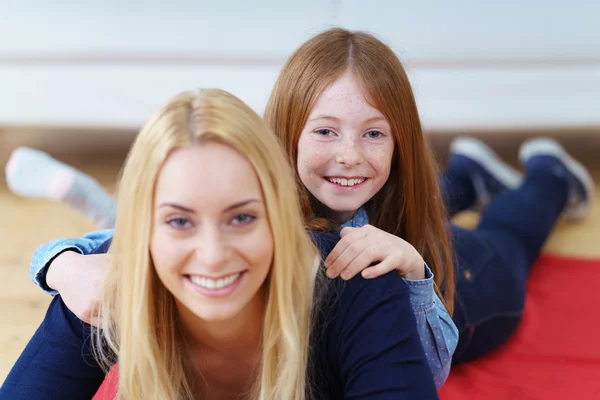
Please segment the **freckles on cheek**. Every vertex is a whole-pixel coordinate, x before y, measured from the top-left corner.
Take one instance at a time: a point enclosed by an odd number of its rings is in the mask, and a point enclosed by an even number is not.
[[[302,168],[308,176],[320,175],[318,170],[321,168],[322,164],[317,160],[307,160],[303,163]]]
[[[298,169],[306,172],[312,174],[318,174],[319,169],[322,169],[326,163],[329,156],[327,149],[323,147],[319,148],[303,149],[299,149],[298,158]]]
[[[378,148],[374,148],[369,155],[369,159],[371,160],[371,165],[375,166],[376,169],[380,171],[390,171],[394,151],[393,147],[389,148],[383,146]]]
[[[394,149],[386,146],[382,146],[374,148],[373,148],[370,153],[370,158],[376,160],[380,162],[384,162],[385,161],[390,163],[391,162]]]

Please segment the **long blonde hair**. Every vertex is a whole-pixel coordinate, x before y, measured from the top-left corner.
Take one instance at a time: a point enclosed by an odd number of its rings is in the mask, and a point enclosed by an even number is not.
[[[97,352],[104,365],[110,367],[116,360],[119,365],[118,398],[133,399],[195,399],[204,397],[192,392],[192,373],[178,324],[174,298],[157,277],[149,251],[153,198],[156,180],[163,164],[174,149],[208,141],[216,141],[230,146],[248,159],[254,168],[262,188],[274,243],[273,261],[266,283],[268,296],[263,331],[261,367],[254,389],[255,398],[261,400],[280,400],[303,399],[306,393],[310,322],[314,283],[313,267],[317,252],[304,229],[293,172],[275,136],[261,118],[238,98],[222,90],[209,89],[195,92],[185,92],[172,99],[152,116],[138,135],[127,158],[118,187],[118,212],[114,236],[110,251],[114,261],[106,276],[102,299],[101,328],[96,335]]]
[[[265,119],[279,137],[291,162],[297,167],[298,142],[309,115],[319,96],[347,71],[351,72],[360,85],[369,103],[383,114],[390,125],[396,144],[392,161],[390,177],[384,186],[365,206],[371,224],[385,231],[407,240],[422,254],[435,276],[436,288],[442,288],[443,298],[448,309],[452,314],[454,299],[454,272],[449,233],[445,226],[447,215],[436,177],[437,170],[434,156],[423,134],[415,100],[408,77],[399,59],[389,47],[370,34],[335,28],[319,34],[304,43],[289,57],[276,82],[265,110]],[[318,208],[301,181],[295,167],[297,184],[300,189],[301,203],[306,225],[313,228],[324,227],[314,211]]]

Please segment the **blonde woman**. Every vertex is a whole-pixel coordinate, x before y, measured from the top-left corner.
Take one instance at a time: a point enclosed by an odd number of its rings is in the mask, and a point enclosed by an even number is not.
[[[303,228],[299,214],[294,183],[284,157],[263,121],[237,98],[217,89],[197,93],[185,93],[173,99],[146,124],[129,154],[119,186],[118,199],[120,206],[112,248],[116,263],[109,272],[103,296],[101,333],[120,362],[119,395],[128,399],[173,398],[196,398],[202,392],[202,398],[222,398],[248,392],[248,398],[267,399],[301,399],[304,393],[315,256],[316,252]]]
[[[118,189],[119,210],[110,252],[113,260],[103,283],[99,327],[91,332],[94,346],[89,346],[90,330],[67,311],[59,296],[54,299],[45,320],[0,389],[1,398],[91,398],[107,370],[118,362],[118,397],[124,399],[359,399],[437,398],[436,391],[418,335],[407,284],[395,272],[379,278],[326,281],[315,247],[305,231],[293,173],[277,140],[261,118],[238,99],[217,89],[182,93],[163,106],[144,127],[128,155]],[[327,255],[340,236],[315,235],[322,252]],[[86,354],[92,347],[96,357]],[[316,302],[319,312],[311,313]]]

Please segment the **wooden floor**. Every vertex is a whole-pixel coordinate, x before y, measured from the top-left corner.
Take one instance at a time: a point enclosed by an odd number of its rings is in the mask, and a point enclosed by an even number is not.
[[[2,173],[0,184],[0,220],[2,224],[0,231],[0,300],[0,381],[4,380],[14,362],[42,319],[50,299],[29,281],[29,261],[36,247],[47,241],[62,237],[77,236],[97,228],[83,217],[62,205],[39,200],[23,199],[12,194],[7,190]],[[587,257],[600,257],[600,248],[598,244],[600,236],[600,200],[596,200],[596,206],[588,219],[578,224],[560,224],[546,246],[548,251]],[[122,156],[111,156],[109,160],[100,158],[92,161],[86,158],[86,162],[78,161],[76,166],[97,177],[111,192],[122,161]],[[477,217],[473,214],[465,214],[458,219],[465,225],[473,224]],[[600,180],[600,168],[594,168],[595,177]],[[600,199],[600,192],[596,192],[596,199]]]

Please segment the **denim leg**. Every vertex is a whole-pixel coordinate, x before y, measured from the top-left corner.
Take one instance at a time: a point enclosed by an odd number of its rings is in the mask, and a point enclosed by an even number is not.
[[[524,306],[528,273],[566,204],[568,196],[568,184],[564,179],[542,171],[536,171],[529,176],[517,190],[500,195],[483,213],[479,226],[472,230],[452,226],[457,277],[454,320],[459,330],[459,343],[453,359],[454,364],[481,356],[503,344],[513,334],[519,323]]]
[[[469,175],[463,171],[453,170],[452,168],[447,168],[443,173],[438,174],[438,182],[442,195],[443,200],[448,212],[449,217],[451,218],[457,214],[472,207],[476,201],[476,192]]]
[[[503,194],[494,201],[483,213],[478,230],[494,232],[503,231],[507,232],[520,240],[523,244],[522,248],[529,268],[538,255],[567,203],[569,194],[569,186],[566,180],[551,173],[551,171],[538,170],[531,173],[517,190]]]

